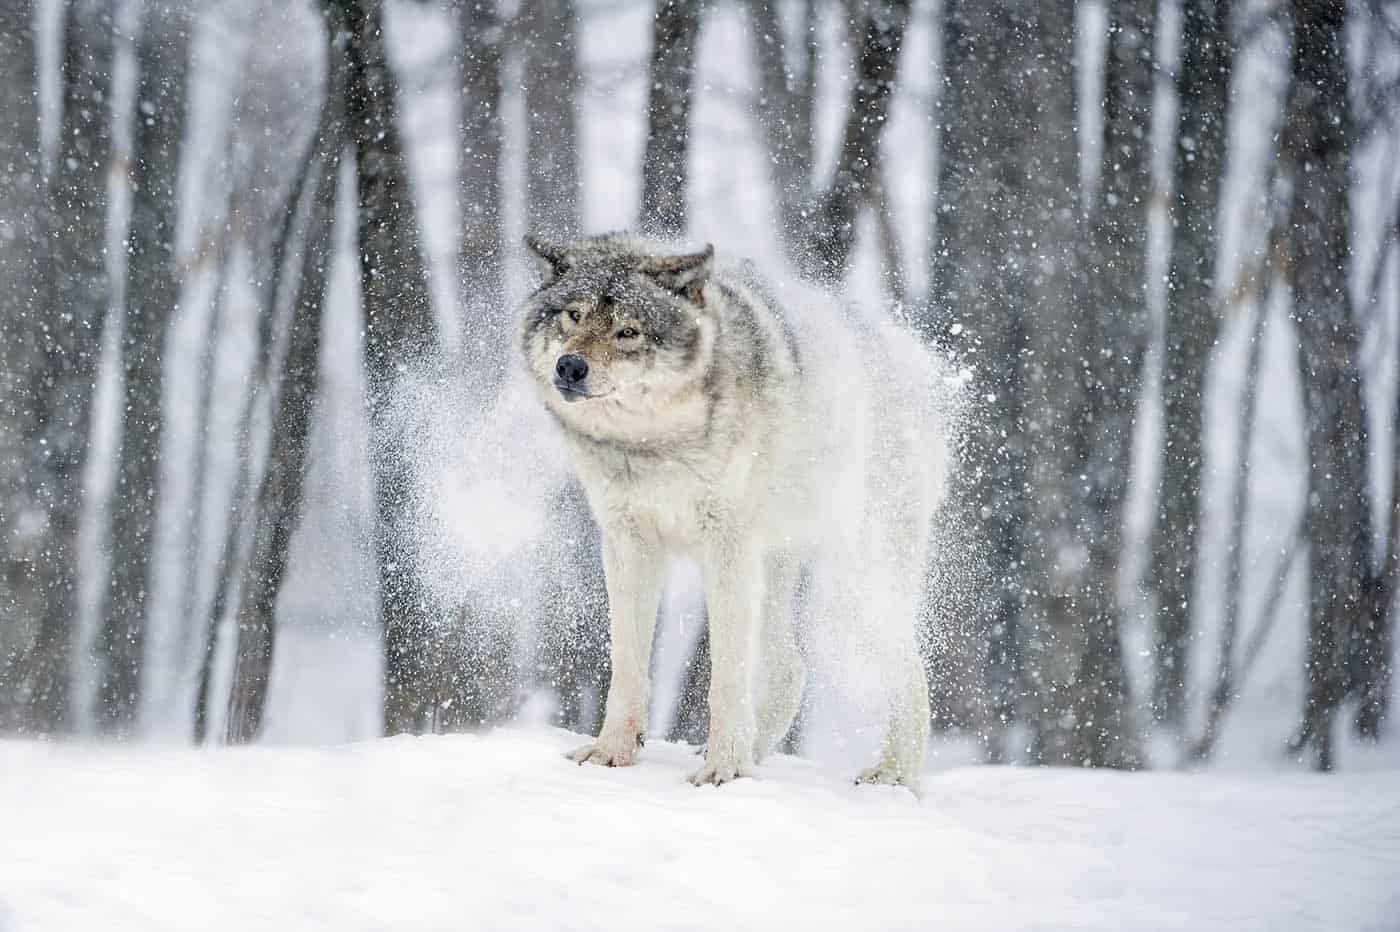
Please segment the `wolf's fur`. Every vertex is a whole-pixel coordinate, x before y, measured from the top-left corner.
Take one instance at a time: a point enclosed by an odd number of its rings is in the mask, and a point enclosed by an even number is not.
[[[792,607],[800,566],[811,561],[831,576],[835,625],[859,626],[865,600],[858,585],[873,572],[886,582],[881,623],[864,626],[858,650],[878,661],[891,710],[881,760],[860,779],[916,786],[927,737],[928,692],[914,632],[930,523],[943,483],[944,439],[936,413],[936,366],[922,344],[887,320],[863,315],[812,292],[782,309],[749,267],[715,269],[712,249],[686,256],[632,236],[613,234],[558,245],[527,239],[545,269],[545,283],[525,302],[521,330],[523,354],[547,408],[561,425],[601,532],[611,619],[612,681],[601,735],[571,755],[576,761],[625,766],[635,761],[647,725],[651,643],[666,557],[675,551],[693,555],[702,564],[711,636],[710,732],[704,762],[691,782],[721,784],[744,774],[790,730],[807,676],[794,632]],[[574,384],[560,364],[566,354],[587,361],[587,377]]]

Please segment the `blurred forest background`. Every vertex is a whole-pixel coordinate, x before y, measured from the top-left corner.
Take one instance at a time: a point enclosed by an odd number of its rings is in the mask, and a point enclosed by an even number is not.
[[[695,240],[893,307],[965,372],[970,400],[931,580],[926,638],[936,727],[989,761],[1132,767],[1205,761],[1237,720],[1235,750],[1334,767],[1343,736],[1392,739],[1400,500],[1400,2],[1390,0],[325,0],[0,0],[0,732],[29,735],[138,736],[213,742],[340,740],[383,733],[463,730],[520,716],[595,730],[606,685],[606,604],[585,509],[514,366],[512,313],[533,278],[517,244],[527,229],[555,236],[625,227]],[[680,568],[665,605],[652,731],[680,739],[703,735],[707,669],[703,616]]]

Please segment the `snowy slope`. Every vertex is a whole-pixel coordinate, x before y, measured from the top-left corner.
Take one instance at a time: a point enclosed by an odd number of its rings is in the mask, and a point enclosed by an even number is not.
[[[849,786],[842,775],[790,757],[762,767],[758,779],[698,790],[683,782],[696,760],[689,749],[654,742],[632,770],[581,769],[561,757],[578,739],[555,730],[512,730],[481,737],[398,738],[320,749],[259,747],[218,751],[0,743],[0,930],[658,928],[758,927],[780,919],[831,919],[848,928],[978,928],[1400,929],[1400,772],[1263,777],[971,768],[931,772],[922,802],[902,790]]]

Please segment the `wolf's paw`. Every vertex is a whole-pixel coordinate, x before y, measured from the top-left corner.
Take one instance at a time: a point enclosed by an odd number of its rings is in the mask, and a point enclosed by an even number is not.
[[[728,753],[707,750],[705,762],[689,779],[690,783],[696,786],[711,785],[719,786],[741,777],[751,776],[753,766],[752,759],[733,751]],[[713,742],[709,746],[712,750],[715,746]]]
[[[894,761],[882,761],[879,765],[860,771],[855,780],[856,785],[868,784],[906,787],[917,796],[919,792],[916,774],[912,780],[906,777],[902,769]]]
[[[590,763],[611,767],[633,766],[644,743],[643,736],[639,733],[625,733],[617,736],[602,735],[595,741],[580,747],[567,754],[567,758],[579,764]]]

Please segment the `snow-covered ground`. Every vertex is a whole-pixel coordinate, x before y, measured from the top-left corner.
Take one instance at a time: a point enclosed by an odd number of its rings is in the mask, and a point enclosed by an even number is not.
[[[745,928],[816,919],[850,928],[1105,929],[1400,929],[1400,771],[1258,776],[962,767],[929,771],[922,801],[900,789],[850,786],[842,774],[796,758],[777,758],[751,779],[718,789],[690,787],[683,779],[697,761],[689,748],[652,742],[638,767],[622,770],[575,766],[561,755],[579,739],[558,730],[526,729],[475,736],[388,739],[332,747],[205,750],[0,742],[0,930],[492,929]]]
[[[358,741],[378,731],[381,644],[369,616],[368,478],[360,371],[342,363],[324,367],[312,476],[285,594],[263,746],[243,749],[0,743],[0,930],[645,928],[807,926],[817,919],[842,928],[1109,929],[1400,929],[1400,722],[1378,751],[1341,741],[1338,774],[1301,774],[1279,754],[1302,705],[1305,595],[1295,569],[1265,647],[1234,708],[1209,773],[1117,773],[951,766],[977,757],[964,741],[937,736],[922,801],[901,790],[849,786],[847,767],[781,757],[732,787],[693,789],[683,780],[697,762],[690,750],[653,741],[634,770],[578,769],[561,756],[581,738],[533,726],[474,736]],[[731,254],[778,261],[744,5],[724,2],[710,9],[701,39],[692,132],[691,233]],[[583,223],[590,232],[631,224],[638,201],[651,4],[581,0]],[[394,3],[387,33],[408,90],[404,121],[441,313],[453,303],[456,72],[447,66],[454,29],[440,5]],[[1250,506],[1244,613],[1251,634],[1302,496],[1296,349],[1282,313],[1269,330]],[[914,290],[924,288],[935,159],[929,115],[938,47],[930,2],[917,2],[885,145],[901,157],[887,180]],[[1216,663],[1225,533],[1247,318],[1229,320],[1207,400],[1206,567],[1192,682],[1198,713]],[[1256,246],[1254,204],[1271,153],[1273,97],[1258,90],[1277,69],[1281,51],[1260,44],[1237,69],[1237,88],[1250,102],[1236,113],[1225,235],[1230,259]],[[187,736],[193,679],[178,636],[183,604],[167,599],[156,613],[143,733],[160,742]],[[328,311],[327,359],[355,359],[360,340],[347,227]],[[486,458],[473,484],[441,504],[458,529],[504,550],[509,521],[484,521],[475,489],[498,495],[499,461]],[[695,630],[681,608],[668,612],[658,639],[656,726],[664,725]],[[508,100],[506,241],[519,243],[524,103]],[[1391,160],[1374,151],[1358,161],[1362,249],[1387,197],[1370,195]],[[825,172],[837,139],[843,71],[823,72],[818,160]],[[235,433],[216,431],[210,498],[206,514],[225,514]],[[215,386],[242,384],[252,306],[232,331]],[[1136,695],[1145,694],[1150,605],[1126,622]],[[268,57],[312,58],[306,30],[263,29],[286,44],[258,45]],[[195,365],[206,319],[181,321],[174,370]],[[1126,537],[1141,562],[1153,508],[1141,495]],[[880,297],[867,235],[850,290]],[[839,755],[860,737],[812,730],[809,753]],[[506,427],[458,434],[510,443],[534,428],[518,416]],[[179,406],[198,392],[172,380],[177,436],[198,436]],[[1376,343],[1374,385],[1393,386],[1396,358]],[[1153,763],[1173,767],[1182,748],[1155,735]],[[833,8],[822,21],[828,47],[840,46],[845,28]],[[1144,450],[1157,441],[1155,401],[1147,403]],[[236,89],[212,66],[200,72],[231,100]],[[169,522],[183,525],[187,511],[173,494]],[[223,54],[226,35],[215,27],[205,44]],[[527,286],[524,267],[511,267],[511,289]],[[210,127],[206,160],[220,156]],[[1152,488],[1151,455],[1139,487]],[[529,703],[525,719],[548,715]]]

